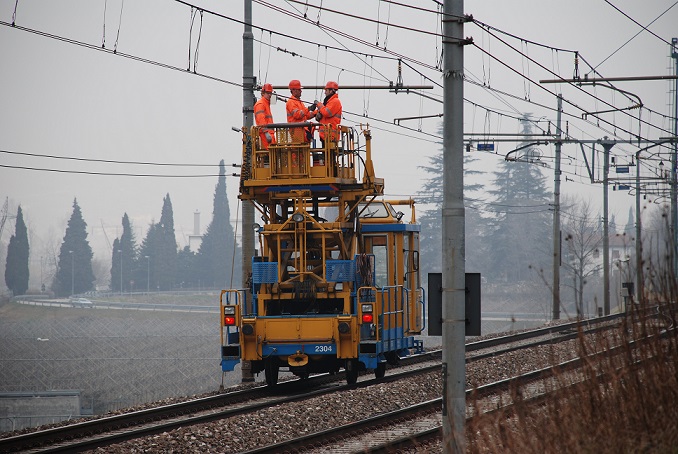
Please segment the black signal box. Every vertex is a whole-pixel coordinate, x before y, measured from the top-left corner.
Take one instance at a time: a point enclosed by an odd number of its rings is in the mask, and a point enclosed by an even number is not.
[[[481,336],[481,273],[465,273],[465,336]],[[443,297],[442,273],[428,273],[428,334],[432,336],[442,336],[442,331],[443,319],[442,315]]]

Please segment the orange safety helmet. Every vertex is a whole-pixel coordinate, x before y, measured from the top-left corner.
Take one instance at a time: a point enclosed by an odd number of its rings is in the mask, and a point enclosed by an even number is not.
[[[261,92],[264,93],[273,93],[273,88],[271,84],[269,83],[265,83],[262,87]]]
[[[296,80],[291,80],[289,83],[289,88],[290,90],[295,89],[302,89],[301,83],[300,81],[295,79]]]
[[[338,83],[334,81],[328,81],[326,84],[325,89],[329,89],[338,90],[339,88]]]

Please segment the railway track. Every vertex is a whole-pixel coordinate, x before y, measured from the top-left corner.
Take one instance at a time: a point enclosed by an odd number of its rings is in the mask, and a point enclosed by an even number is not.
[[[413,413],[412,420],[416,420],[416,424],[410,423],[410,430],[400,424],[396,415],[383,415],[381,426],[361,431],[359,435],[348,430],[338,432],[347,439],[360,437],[362,445],[352,446],[358,449],[352,451],[340,445],[332,447],[333,452],[358,452],[376,454],[399,452],[414,450],[433,451],[432,446],[440,446],[442,442],[442,431],[441,418],[436,419],[430,415],[425,415],[421,420],[417,419],[415,409],[404,409],[402,418]],[[606,373],[585,377],[574,377],[584,361],[581,357],[551,367],[481,386],[474,390],[466,390],[467,399],[472,395],[490,395],[504,392],[512,386],[521,397],[521,404],[540,405],[548,399],[568,398],[569,389],[588,381],[594,380],[598,383],[616,379],[619,375]],[[538,381],[547,380],[561,373],[561,383],[569,383],[564,386],[541,387],[537,391],[524,389]],[[296,447],[298,451],[315,452],[309,446],[317,449],[323,446],[321,440],[311,444],[301,440],[291,440],[287,445]],[[512,399],[503,396],[502,402],[510,402],[501,406],[496,404],[497,399],[485,413],[491,413],[499,411],[509,413],[514,409]],[[617,346],[588,357],[586,361],[596,360],[622,352],[627,346]],[[651,337],[629,342],[630,347],[649,341]],[[675,326],[665,330],[661,336],[675,335]],[[436,399],[425,404],[442,406],[442,399]],[[272,452],[267,448],[251,451],[247,454]],[[467,408],[467,421],[473,420],[471,409]],[[636,367],[648,359],[634,361],[633,367]],[[562,373],[570,373],[570,379],[562,380]],[[326,439],[333,439],[333,433],[325,433]],[[361,421],[357,421],[354,426],[360,427]]]
[[[401,368],[379,380],[362,379],[356,386],[341,385],[343,374],[314,376],[304,381],[296,380],[281,383],[272,389],[262,386],[240,391],[214,395],[179,403],[52,428],[0,439],[0,452],[67,452],[84,451],[137,438],[144,437],[181,427],[213,421],[270,407],[350,389],[369,386],[373,384],[399,380],[414,375],[431,373],[440,369],[440,349],[402,360]],[[496,356],[520,349],[567,340],[577,336],[579,331],[594,332],[604,328],[620,316],[616,315],[598,319],[590,323],[569,323],[471,343],[467,344],[467,362],[472,362],[490,356]]]
[[[397,446],[418,446],[429,440],[440,440],[442,432],[441,423],[441,415],[442,397],[425,402],[351,423],[346,425],[310,434],[280,443],[246,451],[241,454],[269,454],[281,452],[323,452],[344,453],[367,452],[393,452]],[[551,377],[555,374],[575,369],[581,365],[581,360],[577,358],[554,366],[533,371],[483,385],[466,391],[467,400],[470,397],[489,396],[493,401],[499,398],[491,397],[505,392],[511,387],[522,387]]]

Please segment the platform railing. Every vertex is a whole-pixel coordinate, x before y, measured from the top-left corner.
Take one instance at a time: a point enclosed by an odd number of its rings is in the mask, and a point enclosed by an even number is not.
[[[251,131],[253,159],[249,160],[244,156],[243,163],[251,163],[252,168],[249,174],[253,180],[265,180],[330,178],[355,179],[360,161],[356,156],[354,132],[350,127],[340,127],[337,141],[326,141],[322,144],[319,137],[320,130],[324,129],[325,137],[329,137],[329,126],[310,123],[280,123],[252,127]],[[262,142],[260,135],[262,129],[274,130],[275,142],[266,146]],[[244,147],[244,154],[248,153],[247,147]]]

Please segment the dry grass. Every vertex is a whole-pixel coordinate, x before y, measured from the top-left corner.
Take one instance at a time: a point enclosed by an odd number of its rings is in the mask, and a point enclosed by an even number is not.
[[[613,337],[600,337],[593,343],[580,339],[581,356],[588,359],[582,371],[587,380],[570,386],[566,392],[540,405],[522,399],[515,389],[512,394],[515,403],[511,410],[502,410],[475,418],[467,427],[467,453],[678,453],[678,336],[675,329],[677,316],[675,303],[667,306],[655,317],[641,320],[637,314],[631,314]],[[556,380],[554,387],[567,385],[570,375],[562,374]],[[599,352],[608,352],[601,358],[594,355]],[[613,344],[625,345],[615,351]]]

